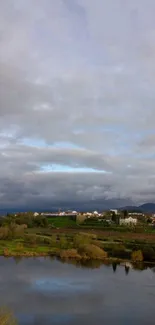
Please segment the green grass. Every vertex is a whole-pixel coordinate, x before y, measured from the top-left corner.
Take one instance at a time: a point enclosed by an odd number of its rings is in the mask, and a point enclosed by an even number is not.
[[[16,256],[28,254],[26,256],[41,255],[46,254],[44,255],[52,254],[56,256],[62,251],[75,249],[84,245],[93,245],[107,252],[109,257],[130,258],[131,253],[134,251],[141,250],[144,255],[145,259],[150,261],[155,259],[155,239],[153,236],[151,242],[149,242],[145,239],[140,238],[135,239],[129,235],[126,239],[126,235],[118,233],[118,238],[117,233],[111,234],[110,231],[107,238],[104,233],[97,233],[97,231],[93,234],[89,232],[83,231],[80,227],[80,231],[64,230],[60,230],[47,229],[47,233],[43,228],[41,232],[39,227],[34,229],[27,229],[25,234],[23,238],[17,238],[5,240],[0,240],[0,255],[11,256]],[[62,216],[63,223],[64,225],[64,219]],[[69,220],[74,222],[74,220]],[[60,223],[60,217],[59,220]]]
[[[56,217],[48,218],[48,223],[53,225],[54,227],[58,228],[62,228],[73,227],[71,226],[75,227],[76,225],[76,220],[71,219],[70,217],[65,217],[67,216],[63,217],[64,216],[60,217]]]

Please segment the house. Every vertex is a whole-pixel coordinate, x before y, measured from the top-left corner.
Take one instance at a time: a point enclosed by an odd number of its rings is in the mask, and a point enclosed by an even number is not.
[[[117,215],[118,214],[118,210],[116,209],[111,209],[110,212],[115,213]]]
[[[90,218],[94,215],[90,212],[87,212],[84,214],[87,218]]]
[[[131,216],[144,216],[146,215],[141,212],[128,212],[128,215]]]
[[[137,225],[137,218],[135,218],[130,217],[123,219],[121,217],[119,221],[120,225]]]
[[[61,212],[60,211],[59,216],[63,216],[67,213],[64,212]]]
[[[36,212],[32,215],[35,217],[39,216],[39,214],[40,213]]]

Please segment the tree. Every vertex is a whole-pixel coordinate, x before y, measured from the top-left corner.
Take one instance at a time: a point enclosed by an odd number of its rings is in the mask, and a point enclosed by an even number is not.
[[[125,210],[123,212],[125,218],[128,217],[128,212],[129,211]]]
[[[0,325],[17,325],[17,323],[13,315],[10,311],[5,308],[0,308]]]
[[[112,220],[115,224],[117,221],[117,217],[114,211],[112,213]]]
[[[85,215],[81,213],[82,214],[77,215],[76,219],[77,223],[77,224],[81,224],[85,222],[84,221],[87,219],[86,215]]]

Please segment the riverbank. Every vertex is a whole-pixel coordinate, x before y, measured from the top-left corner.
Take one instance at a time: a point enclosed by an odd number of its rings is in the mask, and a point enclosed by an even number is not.
[[[13,227],[1,227],[0,247],[0,255],[8,257],[10,256],[17,257],[30,257],[49,256],[64,259],[88,260],[93,259],[104,261],[108,259],[129,261],[140,262],[144,261],[151,262],[155,262],[155,234],[129,233],[94,231],[89,231],[87,232],[68,229],[55,230],[47,228],[26,228],[19,226]]]
[[[120,266],[124,267],[126,275],[127,274],[128,274],[130,269],[138,270],[143,271],[141,270],[145,270],[148,268],[155,269],[155,262],[142,261],[140,262],[135,262],[131,260],[123,259],[119,258],[109,257],[102,259],[94,259],[87,257],[77,257],[73,256],[63,257],[60,256],[59,252],[39,252],[31,251],[17,252],[13,252],[9,251],[6,255],[0,255],[1,257],[5,257],[7,259],[14,259],[17,264],[21,262],[26,258],[27,259],[32,259],[43,258],[44,263],[49,257],[51,261],[51,262],[56,260],[59,261],[64,264],[65,263],[73,265],[80,268],[88,268],[95,269],[99,268],[104,265],[108,267],[112,266],[114,272],[116,272],[117,267]]]
[[[114,245],[113,250],[109,252],[102,248],[94,244],[96,241],[92,240],[88,243],[76,243],[77,247],[73,246],[71,241],[67,244],[71,248],[64,248],[60,247],[60,243],[56,243],[58,247],[52,247],[46,244],[46,245],[28,244],[23,242],[19,240],[6,241],[0,242],[0,255],[6,257],[20,257],[18,258],[27,257],[46,257],[48,256],[52,258],[57,258],[65,261],[69,260],[84,261],[97,260],[102,262],[116,263],[132,262],[136,263],[143,262],[149,262],[153,264],[154,260],[150,258],[148,259],[144,258],[143,254],[141,250],[131,251],[128,250],[121,246]],[[81,239],[80,234],[79,239],[80,241]],[[126,256],[126,249],[128,251]]]

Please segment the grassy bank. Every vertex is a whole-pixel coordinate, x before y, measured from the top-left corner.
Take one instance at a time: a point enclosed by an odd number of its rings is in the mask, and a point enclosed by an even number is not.
[[[40,216],[34,217],[32,213],[27,215],[8,216],[1,220],[0,229],[0,254],[6,256],[56,256],[62,259],[85,259],[83,260],[92,259],[102,260],[109,259],[124,259],[136,261],[148,261],[155,262],[155,232],[150,232],[144,228],[129,228],[116,226],[110,227],[105,227],[98,229],[87,229],[81,224],[76,226],[76,220],[68,217],[45,218],[44,216]]]
[[[155,262],[155,241],[153,237],[149,243],[145,238],[138,238],[136,239],[131,236],[131,238],[124,236],[123,237],[115,235],[106,237],[101,233],[69,232],[58,232],[46,231],[44,232],[36,229],[35,233],[26,229],[22,235],[17,235],[13,238],[0,239],[0,255],[7,256],[56,256],[62,259],[74,259],[81,260],[96,259],[100,260],[115,259],[138,261],[138,262],[143,261]]]

